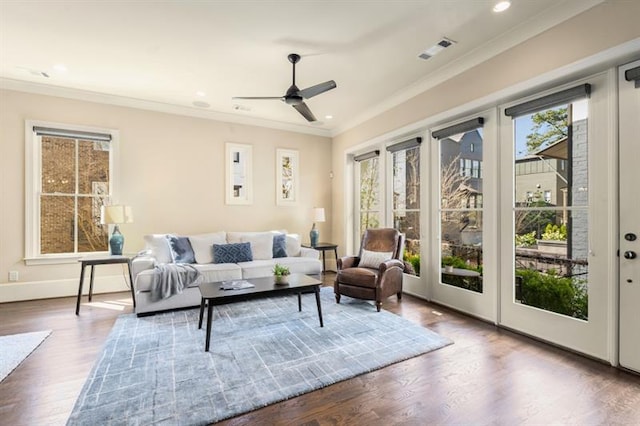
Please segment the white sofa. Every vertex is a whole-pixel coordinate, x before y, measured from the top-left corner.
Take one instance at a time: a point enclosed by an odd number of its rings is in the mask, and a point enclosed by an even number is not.
[[[139,315],[174,309],[199,306],[201,298],[197,286],[199,282],[210,282],[271,276],[273,267],[277,263],[289,267],[291,273],[300,273],[320,276],[322,268],[318,250],[302,247],[299,236],[281,231],[257,232],[220,232],[187,236],[195,258],[194,266],[203,276],[198,282],[186,288],[180,293],[158,301],[152,301],[150,292],[155,268],[158,264],[173,263],[175,255],[166,234],[153,234],[144,236],[145,250],[138,256],[132,260],[132,270],[134,290],[136,299],[136,313]],[[235,243],[250,243],[253,260],[235,263],[216,263],[213,252],[213,244],[222,245]],[[273,236],[280,234],[280,243],[282,243],[282,234],[286,235],[286,257],[273,257]],[[278,255],[284,254],[281,250]]]

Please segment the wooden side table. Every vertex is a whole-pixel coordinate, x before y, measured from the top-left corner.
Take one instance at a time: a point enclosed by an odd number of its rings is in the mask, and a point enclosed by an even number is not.
[[[326,272],[325,261],[325,251],[333,251],[335,257],[336,263],[338,258],[337,249],[338,245],[332,243],[322,242],[318,242],[315,246],[307,245],[302,245],[303,247],[308,248],[312,248],[321,251],[322,255],[323,268],[322,271],[324,273]]]
[[[131,291],[134,309],[136,305],[131,268],[131,259],[129,256],[121,255],[105,255],[103,256],[89,256],[79,259],[81,266],[81,270],[78,293],[75,313],[79,316],[80,305],[84,280],[85,269],[87,266],[91,266],[90,284],[88,297],[88,301],[91,302],[92,298],[94,278],[94,268],[96,265],[119,264],[127,264]]]

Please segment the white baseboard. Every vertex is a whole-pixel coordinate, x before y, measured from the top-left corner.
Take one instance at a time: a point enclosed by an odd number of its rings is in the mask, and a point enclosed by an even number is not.
[[[67,279],[63,280],[54,280],[10,283],[0,284],[0,303],[30,300],[64,297],[77,296],[79,283],[78,279]],[[130,291],[127,283],[122,275],[94,277],[93,294]],[[89,289],[89,278],[86,276],[83,288],[83,294],[87,296]]]

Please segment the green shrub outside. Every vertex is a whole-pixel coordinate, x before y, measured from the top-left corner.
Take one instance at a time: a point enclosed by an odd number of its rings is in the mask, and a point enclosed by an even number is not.
[[[521,293],[521,302],[524,304],[584,320],[588,319],[588,296],[586,286],[584,281],[556,275],[555,271],[550,271],[547,273],[542,273],[535,270],[525,269],[516,269],[516,276],[522,278]]]
[[[412,265],[415,272],[418,277],[420,274],[420,255],[416,253],[405,252],[404,255],[404,260]]]
[[[546,225],[545,230],[541,237],[542,240],[546,240],[567,241],[567,229],[565,224],[558,226],[558,225],[550,223]]]
[[[515,239],[515,243],[516,247],[528,247],[536,245],[537,242],[536,237],[536,231],[531,231],[531,232],[523,234],[517,235],[519,234],[516,234]]]

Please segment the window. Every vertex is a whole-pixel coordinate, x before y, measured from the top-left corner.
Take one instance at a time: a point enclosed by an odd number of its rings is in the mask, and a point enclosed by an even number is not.
[[[392,200],[393,226],[405,235],[405,246],[404,257],[414,268],[415,272],[419,276],[420,254],[420,145],[405,149],[400,149],[391,153],[392,163]],[[393,146],[387,148],[393,150]]]
[[[380,175],[379,151],[373,151],[372,153],[364,154],[354,158],[359,166],[359,208],[360,212],[359,217],[359,235],[362,235],[366,229],[379,227],[381,223],[381,210]]]
[[[483,293],[482,279],[483,273],[483,185],[481,169],[483,146],[483,120],[479,118],[434,132],[433,137],[439,140],[440,162],[440,260],[442,268],[441,279],[442,284],[463,288],[478,293]]]
[[[26,261],[31,264],[46,259],[59,259],[84,253],[108,251],[108,228],[100,224],[100,211],[112,193],[113,158],[115,144],[114,131],[109,131],[28,121],[26,127],[27,154],[26,159],[27,180],[26,231]]]
[[[514,176],[516,201],[513,205],[514,223],[514,282],[516,298],[522,305],[528,305],[588,321],[589,235],[589,209],[588,190],[589,186],[588,151],[588,100],[584,94],[582,98],[548,108],[528,111],[524,114],[513,117],[514,134],[521,136],[514,139],[516,155],[513,160],[515,165],[522,161],[531,161],[527,156],[536,155],[535,181],[552,181],[551,186],[562,190],[563,199],[553,203],[552,190],[540,190],[540,184],[524,203],[517,203],[517,195],[523,187],[531,185],[530,177]],[[549,297],[545,285],[551,285],[572,297]],[[560,154],[559,168],[552,167],[552,161],[557,161]]]

